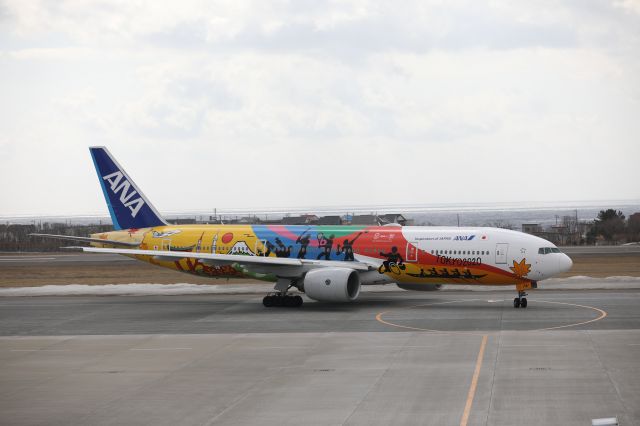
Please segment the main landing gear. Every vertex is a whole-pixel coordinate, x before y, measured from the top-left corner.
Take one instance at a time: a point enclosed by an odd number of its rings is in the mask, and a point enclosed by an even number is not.
[[[514,308],[526,308],[527,306],[527,300],[525,296],[528,294],[524,291],[518,291],[518,297],[514,298],[513,305]]]
[[[303,300],[301,296],[297,295],[293,295],[287,294],[283,292],[277,292],[269,294],[263,298],[263,305],[266,307],[299,307],[303,305]]]
[[[301,296],[288,294],[288,290],[295,286],[297,288],[297,281],[292,279],[283,278],[279,278],[274,288],[275,292],[267,294],[263,299],[263,305],[266,307],[299,307],[303,305],[303,300]]]

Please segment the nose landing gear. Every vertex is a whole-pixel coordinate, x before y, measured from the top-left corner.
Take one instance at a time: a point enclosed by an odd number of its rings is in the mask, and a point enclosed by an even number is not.
[[[525,296],[528,294],[524,291],[518,291],[518,297],[514,298],[513,305],[514,308],[526,308],[527,306],[527,300]]]

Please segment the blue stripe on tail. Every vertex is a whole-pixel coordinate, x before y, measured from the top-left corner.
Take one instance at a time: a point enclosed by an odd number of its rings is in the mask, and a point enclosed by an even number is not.
[[[166,225],[167,224],[157,211],[108,151],[105,147],[89,147],[90,151],[115,229],[143,228]]]

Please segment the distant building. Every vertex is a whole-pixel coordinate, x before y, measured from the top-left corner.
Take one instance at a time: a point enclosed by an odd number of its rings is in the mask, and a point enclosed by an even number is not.
[[[193,218],[175,218],[173,219],[167,219],[167,223],[168,222],[175,225],[191,224],[195,224],[197,219]]]
[[[319,219],[317,215],[311,214],[307,214],[299,216],[287,216],[283,217],[281,223],[285,225],[303,225],[316,224]]]
[[[320,225],[342,225],[342,220],[340,216],[323,216],[318,219],[317,224]]]
[[[306,220],[304,217],[300,216],[288,216],[282,218],[281,223],[284,225],[302,225],[306,224]]]
[[[530,234],[535,234],[540,233],[542,232],[542,228],[540,224],[536,223],[523,223],[522,226],[522,232]]]
[[[354,225],[378,225],[380,222],[377,215],[355,215],[352,217],[351,224]]]

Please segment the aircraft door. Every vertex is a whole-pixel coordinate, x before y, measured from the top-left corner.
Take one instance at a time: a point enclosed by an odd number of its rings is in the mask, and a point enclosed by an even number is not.
[[[507,263],[507,259],[508,245],[507,243],[500,243],[496,244],[496,264],[505,264]]]
[[[416,242],[408,242],[406,248],[406,254],[405,261],[410,262],[416,262],[418,259],[418,249],[417,247],[418,243]]]
[[[162,250],[165,251],[170,251],[171,249],[171,239],[163,239],[162,242]]]

